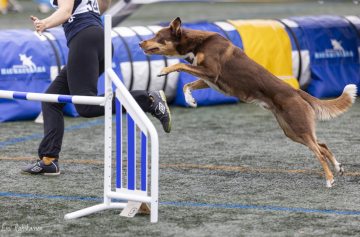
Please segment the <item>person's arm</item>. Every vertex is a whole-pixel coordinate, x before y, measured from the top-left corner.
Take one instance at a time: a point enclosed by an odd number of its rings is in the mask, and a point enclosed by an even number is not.
[[[102,15],[108,8],[111,2],[111,0],[98,0],[99,9],[100,11],[100,15]],[[125,0],[120,0],[123,1]]]
[[[41,36],[41,33],[46,29],[52,28],[60,25],[66,21],[71,17],[74,4],[74,0],[58,0],[58,10],[54,12],[51,16],[42,20],[40,20],[36,17],[32,16],[31,17],[36,28],[37,33]]]

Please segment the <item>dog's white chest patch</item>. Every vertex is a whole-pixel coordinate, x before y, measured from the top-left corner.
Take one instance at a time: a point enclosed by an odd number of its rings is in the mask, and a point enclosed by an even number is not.
[[[193,66],[197,66],[197,57],[198,56],[194,57],[192,64]]]
[[[188,58],[191,60],[194,60],[195,56],[191,51],[190,53],[188,53],[184,55],[165,55],[166,57],[175,58],[184,59],[184,60]]]
[[[270,106],[265,102],[259,99],[255,99],[251,101],[250,102],[250,103],[258,105],[264,109],[267,110],[271,109],[270,108]]]
[[[196,56],[191,52],[185,55],[164,55],[167,57],[171,58],[175,58],[184,59],[184,60],[188,58],[191,60],[192,60],[192,64],[193,66],[197,66],[197,56]]]
[[[218,86],[206,80],[202,80],[207,84],[214,90],[218,92],[227,96],[228,96],[230,95],[224,92],[225,91],[220,90]]]

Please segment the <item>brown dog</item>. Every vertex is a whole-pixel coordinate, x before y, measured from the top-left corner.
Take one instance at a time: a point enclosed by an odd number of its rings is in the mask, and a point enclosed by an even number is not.
[[[272,74],[263,67],[248,57],[244,52],[218,33],[187,29],[181,28],[181,21],[178,16],[170,25],[157,32],[154,37],[139,43],[145,54],[150,55],[155,54],[184,59],[192,65],[181,63],[163,68],[157,76],[162,76],[174,72],[186,72],[200,79],[185,85],[183,89],[186,101],[192,107],[198,106],[190,91],[212,87],[211,88],[223,94],[236,97],[245,102],[258,104],[263,108],[272,112],[286,135],[294,141],[308,146],[315,154],[324,168],[326,179],[326,186],[331,188],[334,184],[334,178],[326,158],[328,158],[339,175],[343,174],[344,170],[324,143],[317,142],[316,137],[315,118],[326,120],[343,113],[354,103],[358,88],[354,85],[347,85],[339,98],[326,101],[320,100],[299,89],[295,89]]]

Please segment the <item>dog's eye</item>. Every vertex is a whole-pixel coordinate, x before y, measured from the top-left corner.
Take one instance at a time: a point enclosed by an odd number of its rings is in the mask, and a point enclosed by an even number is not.
[[[160,38],[160,35],[159,34],[155,37]]]

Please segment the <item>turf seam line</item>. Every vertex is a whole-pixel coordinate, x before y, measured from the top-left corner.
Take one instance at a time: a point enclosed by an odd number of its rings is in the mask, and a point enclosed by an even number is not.
[[[354,211],[349,211],[327,210],[316,209],[298,208],[277,207],[269,206],[259,206],[245,205],[223,204],[216,204],[194,203],[170,202],[158,202],[162,205],[185,206],[210,207],[221,208],[225,208],[248,209],[266,210],[279,211],[291,211],[298,212],[321,213],[331,214],[350,215],[360,215],[360,212]],[[103,201],[103,198],[79,197],[58,196],[44,195],[21,194],[15,193],[4,192],[0,192],[0,196],[13,197],[37,198],[57,199],[74,200],[100,201]],[[118,202],[127,202],[123,200],[113,199],[111,201]]]
[[[191,165],[179,164],[159,164],[160,167],[168,167],[187,168],[208,169],[213,169],[232,170],[236,171],[241,170],[248,171],[269,172],[295,173],[321,174],[324,174],[324,171],[318,171],[296,170],[287,170],[265,169],[256,168],[234,167],[229,167],[209,166]],[[104,164],[104,161],[84,160],[61,160],[61,162],[66,163],[76,163],[97,164]],[[26,157],[6,157],[0,156],[0,161],[1,159],[6,160],[38,160],[38,158]],[[359,175],[360,175],[360,173],[344,173],[344,175],[354,176]],[[136,163],[137,167],[141,165],[141,163]],[[122,162],[123,165],[127,165],[127,162]],[[117,162],[111,162],[114,166]],[[331,173],[336,174],[336,171]],[[151,166],[151,164],[148,165]]]

